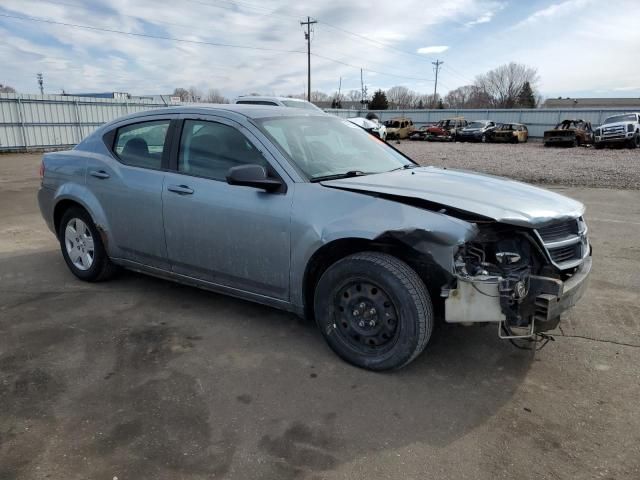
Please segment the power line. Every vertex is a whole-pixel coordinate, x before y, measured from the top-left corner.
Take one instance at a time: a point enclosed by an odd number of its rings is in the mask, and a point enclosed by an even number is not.
[[[4,14],[0,14],[1,17],[59,25],[97,31],[148,38],[167,40],[186,43],[207,45],[212,46],[253,50],[270,51],[284,53],[304,53],[306,52],[295,50],[288,50],[271,48],[222,43],[200,40],[193,40],[174,37],[123,31],[114,29],[69,23],[34,17],[18,16]]]
[[[288,50],[265,47],[260,47],[244,45],[222,43],[202,40],[186,39],[175,37],[124,31],[110,28],[76,24],[41,18],[4,14],[0,14],[0,17],[51,24],[96,31],[147,38],[210,46],[275,52],[304,54],[306,52],[298,50]],[[362,69],[368,72],[386,76],[419,81],[434,81],[429,79],[408,76],[385,72],[362,67],[316,53],[311,53],[311,55],[329,61],[356,69]]]

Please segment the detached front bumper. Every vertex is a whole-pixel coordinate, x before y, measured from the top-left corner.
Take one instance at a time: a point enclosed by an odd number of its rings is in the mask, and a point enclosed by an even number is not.
[[[592,258],[589,254],[584,260],[575,273],[564,282],[555,278],[530,275],[527,295],[518,302],[517,313],[530,323],[535,321],[535,331],[539,332],[554,329],[558,324],[561,314],[575,305],[583,295],[588,285],[588,281],[592,266]],[[505,311],[498,281],[475,281],[459,278],[455,289],[443,291],[445,298],[445,322],[452,323],[509,322],[509,318]]]

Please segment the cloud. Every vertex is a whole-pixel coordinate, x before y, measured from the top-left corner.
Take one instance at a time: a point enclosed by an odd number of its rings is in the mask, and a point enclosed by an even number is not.
[[[558,18],[563,17],[569,14],[579,14],[581,10],[594,3],[594,0],[568,0],[558,3],[552,4],[545,8],[536,11],[523,20],[514,25],[512,28],[516,29],[536,24],[542,21],[554,20]]]
[[[417,53],[422,54],[427,54],[442,53],[448,50],[450,46],[430,46],[426,47],[422,47],[418,49],[417,48]]]
[[[486,12],[479,17],[475,20],[465,23],[466,26],[472,26],[485,23],[489,23],[493,18],[495,14],[495,12]]]

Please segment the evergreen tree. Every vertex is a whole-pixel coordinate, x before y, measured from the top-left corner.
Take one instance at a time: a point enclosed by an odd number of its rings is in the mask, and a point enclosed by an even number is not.
[[[518,97],[518,106],[521,108],[536,108],[536,101],[534,93],[529,82],[527,80],[523,85]]]
[[[438,100],[437,107],[439,109],[445,109],[445,107],[442,99],[441,98]]]
[[[381,90],[377,90],[374,94],[369,104],[369,109],[374,110],[387,110],[389,106],[387,98],[385,92]]]

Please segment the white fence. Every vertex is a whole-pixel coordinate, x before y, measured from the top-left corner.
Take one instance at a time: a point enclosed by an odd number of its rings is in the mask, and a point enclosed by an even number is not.
[[[126,101],[114,99],[53,95],[0,94],[0,151],[22,151],[31,149],[54,148],[75,145],[102,124],[116,118],[127,114],[165,106],[165,103],[159,103],[149,99],[134,99]],[[594,127],[602,123],[605,118],[611,115],[635,111],[631,109],[577,109],[553,109],[437,110],[394,110],[374,111],[382,122],[394,117],[403,116],[410,118],[417,126],[447,118],[462,116],[469,120],[489,119],[498,122],[514,122],[526,124],[529,128],[530,136],[541,137],[544,131],[566,118],[580,118],[587,121],[591,121]],[[345,118],[356,116],[365,116],[369,111],[331,109],[326,112]]]
[[[28,150],[32,148],[52,148],[75,145],[102,124],[118,117],[131,113],[165,106],[165,103],[155,103],[149,99],[122,100],[74,96],[52,95],[4,94],[0,95],[0,150]]]

